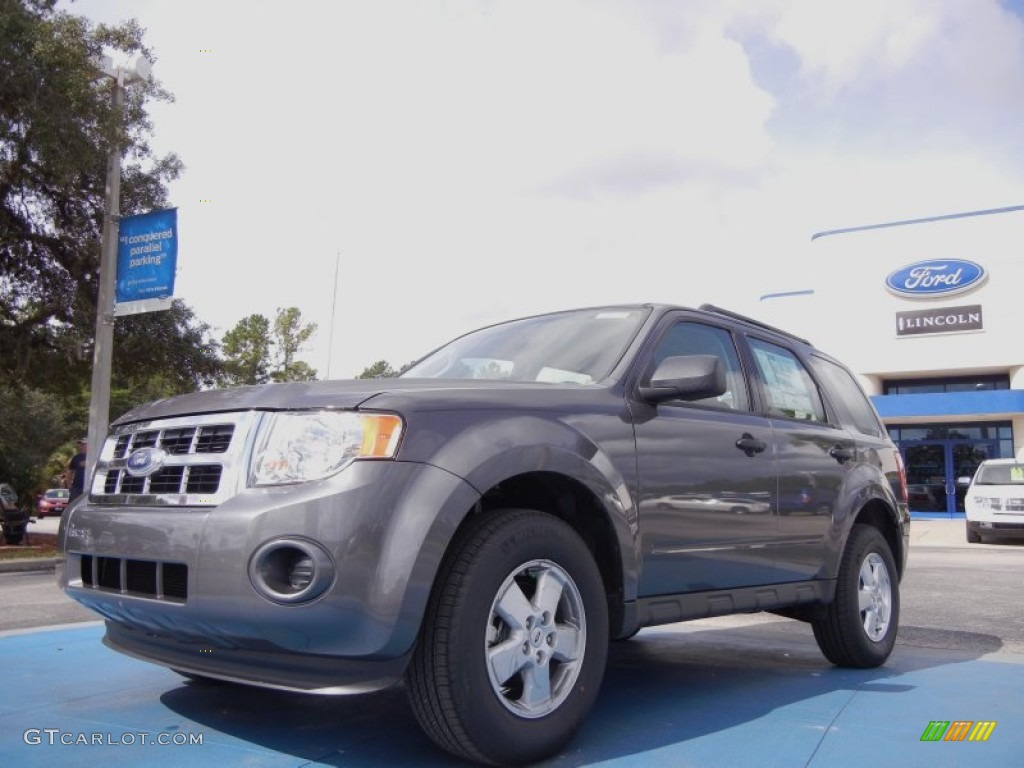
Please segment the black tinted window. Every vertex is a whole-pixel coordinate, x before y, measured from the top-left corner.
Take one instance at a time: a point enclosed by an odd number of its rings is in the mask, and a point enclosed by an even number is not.
[[[883,432],[872,405],[850,373],[838,365],[820,358],[813,357],[811,364],[827,388],[842,424],[856,429],[861,433],[874,436],[881,436]]]
[[[976,485],[1024,485],[1024,466],[1017,464],[992,464],[985,462],[980,467],[974,480]]]
[[[740,410],[748,410],[749,404],[745,380],[734,343],[730,333],[723,329],[695,322],[681,322],[669,329],[659,343],[651,367],[651,373],[666,357],[694,355],[712,355],[718,357],[725,372],[727,390],[722,395],[691,402],[699,405]]]
[[[780,346],[757,339],[750,339],[750,344],[764,387],[767,401],[765,405],[768,415],[820,422],[826,421],[821,399],[813,379],[798,358],[790,351]]]
[[[465,335],[432,353],[401,375],[406,378],[491,379],[534,382],[590,384],[605,378],[622,356],[650,312],[646,307],[579,310],[527,318],[485,328]]]

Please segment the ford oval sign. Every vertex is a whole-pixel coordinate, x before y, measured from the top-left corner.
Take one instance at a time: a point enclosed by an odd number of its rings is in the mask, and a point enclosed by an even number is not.
[[[889,290],[899,295],[917,298],[939,296],[946,296],[963,292],[978,286],[984,279],[986,275],[984,268],[971,261],[959,259],[946,259],[917,262],[901,268],[888,275],[885,282]]]
[[[128,458],[125,466],[128,473],[134,477],[145,477],[153,474],[163,468],[166,453],[162,448],[144,447],[133,451]]]

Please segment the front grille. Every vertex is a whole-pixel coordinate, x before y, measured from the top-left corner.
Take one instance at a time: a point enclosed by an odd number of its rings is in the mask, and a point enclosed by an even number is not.
[[[198,437],[196,451],[202,453],[223,453],[227,451],[233,435],[233,425],[216,425],[201,428]]]
[[[141,477],[134,477],[126,473],[122,473],[122,480],[117,492],[129,494],[141,494],[145,485],[145,478]]]
[[[183,479],[186,467],[182,466],[172,466],[163,468],[149,478],[149,492],[157,494],[180,493]]]
[[[245,481],[243,462],[247,444],[261,415],[255,411],[163,419],[120,427],[108,440],[102,453],[91,486],[90,497],[93,503],[141,506],[209,506],[221,503],[242,487]],[[126,471],[130,458],[142,448],[156,449],[150,458],[157,469],[148,475],[135,476]]]
[[[133,450],[146,447],[152,447],[156,445],[159,435],[158,431],[147,431],[143,432],[137,432],[131,444],[131,449]]]
[[[163,569],[163,583],[165,596],[172,598],[176,598],[184,601],[187,597],[188,568],[186,564],[172,563],[166,563]]]
[[[176,602],[185,602],[187,598],[188,566],[180,563],[169,563],[88,555],[80,555],[80,575],[83,586],[103,591]]]
[[[169,454],[180,455],[227,452],[235,429],[233,424],[218,424],[206,426],[192,426],[142,430],[132,433],[116,436],[113,453],[115,459],[125,458],[139,448],[159,446]]]
[[[136,593],[154,597],[157,593],[157,563],[145,561],[127,560],[125,564],[126,583],[125,588],[128,593]]]
[[[1008,511],[1024,511],[1024,498],[1007,498],[1005,508]]]
[[[124,458],[127,454],[127,450],[131,440],[132,434],[125,434],[117,437],[116,439],[114,455],[115,458]]]
[[[221,465],[196,465],[166,466],[148,478],[133,476],[122,470],[109,470],[104,483],[104,494],[213,494],[217,492],[222,472]]]
[[[220,465],[194,465],[189,467],[188,478],[186,488],[186,493],[203,494],[215,494],[219,486],[222,469]]]
[[[195,428],[179,428],[165,430],[160,440],[161,447],[169,453],[176,455],[189,454],[195,433]]]

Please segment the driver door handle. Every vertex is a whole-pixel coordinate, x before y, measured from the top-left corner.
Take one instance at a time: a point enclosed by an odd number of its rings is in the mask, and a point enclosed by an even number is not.
[[[851,448],[836,445],[829,451],[829,455],[842,464],[854,457],[855,451]]]
[[[748,433],[743,433],[740,439],[736,441],[735,446],[744,452],[748,457],[752,457],[757,453],[761,453],[767,448],[767,444],[763,441],[754,437]]]

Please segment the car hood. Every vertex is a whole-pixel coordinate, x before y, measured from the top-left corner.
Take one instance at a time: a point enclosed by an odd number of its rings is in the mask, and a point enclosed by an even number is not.
[[[112,426],[162,418],[247,410],[302,410],[320,408],[353,409],[365,406],[377,409],[420,410],[484,407],[555,407],[577,402],[605,389],[594,385],[560,384],[475,380],[400,379],[370,379],[297,382],[210,390],[162,399],[135,408],[114,421]]]

